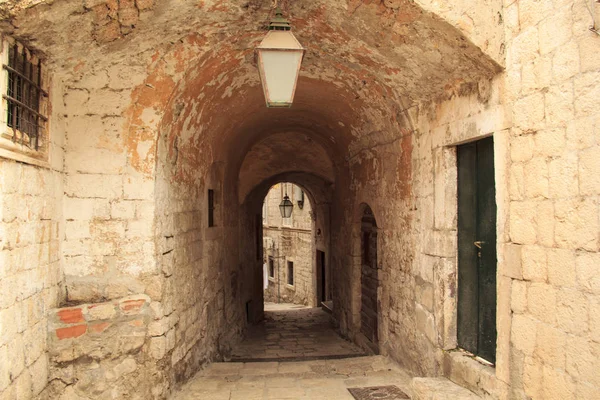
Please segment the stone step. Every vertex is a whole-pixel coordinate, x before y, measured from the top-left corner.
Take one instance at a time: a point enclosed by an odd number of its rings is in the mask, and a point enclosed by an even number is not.
[[[412,400],[479,400],[482,398],[467,389],[456,384],[446,378],[440,377],[434,378],[413,378],[411,382],[412,396]]]

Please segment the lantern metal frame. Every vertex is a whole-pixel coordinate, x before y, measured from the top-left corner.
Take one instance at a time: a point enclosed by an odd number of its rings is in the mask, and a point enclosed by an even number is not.
[[[287,193],[287,185],[284,184],[285,188],[285,195],[280,204],[279,205],[280,213],[283,219],[284,218],[290,218],[292,214],[294,206]]]
[[[278,8],[276,11],[275,17],[270,21],[268,28],[269,31],[261,43],[255,50],[255,59],[259,70],[259,74],[267,108],[289,108],[292,106],[294,98],[301,65],[306,51],[297,39],[291,32],[291,25],[289,21],[283,17],[282,11]],[[295,78],[289,102],[279,102],[269,101],[269,91],[265,74],[265,70],[263,58],[259,53],[264,50],[268,51],[289,52],[300,52],[300,60],[298,63],[295,73]],[[290,35],[297,44],[297,48],[262,47],[261,47],[272,31],[290,31]]]

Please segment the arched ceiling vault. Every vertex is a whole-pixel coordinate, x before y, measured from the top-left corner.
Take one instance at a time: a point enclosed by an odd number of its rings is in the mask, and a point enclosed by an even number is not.
[[[298,39],[307,49],[294,104],[291,109],[277,110],[265,108],[252,51],[265,34],[264,27],[273,11],[271,0],[232,1],[163,0],[159,1],[73,0],[51,1],[11,0],[0,5],[0,13],[6,16],[0,27],[45,53],[56,71],[67,81],[76,81],[113,65],[141,66],[145,79],[131,94],[131,104],[128,109],[130,135],[135,143],[139,131],[150,131],[143,118],[151,108],[161,122],[154,127],[165,137],[165,157],[172,158],[175,154],[183,161],[173,167],[173,175],[182,182],[218,161],[227,161],[231,178],[236,180],[246,157],[256,145],[275,135],[290,132],[300,133],[319,146],[335,170],[359,150],[392,140],[404,130],[413,130],[409,110],[420,103],[451,96],[458,92],[473,89],[479,80],[489,78],[499,71],[498,65],[462,35],[458,29],[409,0],[390,1],[322,0],[280,1]],[[309,171],[329,179],[323,171]],[[292,162],[286,170],[296,169]]]
[[[302,188],[307,194],[311,203],[311,208],[316,209],[317,205],[322,204],[330,203],[332,192],[330,183],[318,176],[304,172],[297,172],[292,171],[274,175],[264,180],[254,187],[248,194],[244,202],[249,206],[255,208],[261,207],[264,199],[273,185],[283,182],[290,182]]]
[[[246,155],[239,171],[238,186],[239,203],[243,203],[250,192],[265,181],[269,181],[272,177],[287,173],[303,173],[310,174],[322,180],[325,184],[330,185],[335,181],[335,171],[327,151],[308,134],[293,131],[274,134],[261,141],[251,148]]]

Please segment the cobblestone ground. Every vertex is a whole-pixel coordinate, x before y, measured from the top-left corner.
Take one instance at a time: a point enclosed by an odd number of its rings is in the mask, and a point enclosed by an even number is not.
[[[407,394],[410,376],[396,364],[383,356],[364,356],[359,348],[337,335],[331,324],[330,315],[320,309],[286,304],[265,304],[265,321],[251,330],[245,340],[233,351],[232,362],[213,363],[194,377],[179,391],[172,396],[172,400],[220,400],[289,399],[334,400],[353,399],[347,389],[354,387],[396,385]],[[235,362],[236,358],[245,362]]]
[[[244,341],[232,350],[230,361],[246,362],[251,361],[296,361],[329,358],[340,358],[365,355],[362,350],[350,342],[340,337],[335,331],[331,323],[330,315],[319,308],[310,308],[289,304],[278,304],[266,303],[265,308],[265,319],[262,323],[250,328]]]
[[[393,362],[382,356],[369,356],[342,359],[284,362],[258,362],[240,363],[236,362],[214,363],[191,379],[183,388],[172,396],[171,400],[246,400],[269,399],[329,400],[354,400],[347,389],[355,387],[365,387],[387,385],[394,385],[410,396],[409,384],[411,377]]]

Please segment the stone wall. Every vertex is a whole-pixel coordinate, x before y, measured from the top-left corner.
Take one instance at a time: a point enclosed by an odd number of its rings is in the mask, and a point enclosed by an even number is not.
[[[502,78],[488,82],[481,82],[474,93],[437,104],[423,105],[418,116],[419,129],[413,137],[415,152],[413,160],[415,189],[415,225],[413,234],[416,238],[415,259],[412,270],[414,282],[414,314],[419,351],[434,355],[429,362],[420,363],[424,373],[442,374],[446,352],[457,348],[457,172],[456,145],[493,135],[495,170],[498,242],[502,243],[505,237],[507,199],[509,136],[510,118],[506,116],[502,101]],[[501,371],[508,361],[508,354],[502,346],[502,339],[509,333],[500,322],[507,318],[502,299],[498,298],[498,333],[497,370]],[[498,245],[497,252],[499,260],[503,258],[503,249]],[[503,266],[499,261],[498,270],[502,270]],[[476,369],[477,362],[471,366]]]
[[[481,82],[472,94],[456,96],[453,100],[423,104],[415,118],[418,128],[413,136],[414,149],[413,166],[415,260],[412,271],[415,293],[407,295],[398,290],[390,310],[390,322],[395,332],[402,332],[414,316],[418,353],[433,355],[430,365],[422,359],[419,366],[427,374],[443,374],[479,393],[497,398],[594,398],[599,396],[597,376],[598,362],[594,314],[598,302],[593,279],[598,263],[598,185],[590,171],[597,169],[598,111],[593,105],[598,97],[597,82],[600,65],[593,49],[599,45],[598,37],[587,29],[592,19],[584,4],[567,1],[538,8],[535,2],[505,2],[504,17],[507,49],[506,72],[490,82]],[[495,145],[496,193],[498,242],[497,357],[495,368],[488,367],[459,352],[448,351],[456,348],[456,145],[487,136],[493,134]],[[406,350],[391,346],[389,352],[402,361]],[[414,303],[414,309],[402,310],[402,298]],[[396,278],[394,286],[398,288],[407,281]],[[403,342],[407,336],[399,335],[396,342]]]
[[[303,209],[298,204],[298,196],[301,190],[298,186],[288,183],[281,183],[272,187],[265,198],[265,205],[263,209],[263,240],[264,245],[263,256],[268,269],[269,259],[273,260],[275,268],[273,277],[268,277],[268,286],[264,293],[264,301],[290,303],[307,305],[313,307],[318,305],[316,297],[314,263],[315,256],[314,247],[314,235],[312,231],[312,210],[308,194],[304,194]],[[287,186],[287,193],[294,205],[292,217],[286,222],[281,216],[279,206],[284,195],[282,186]],[[294,285],[288,285],[288,261],[293,262],[294,274]]]
[[[499,260],[499,309],[504,310],[498,322],[504,331],[499,346],[507,353],[508,367],[497,371],[498,378],[510,383],[514,396],[526,395],[535,398],[596,398],[600,396],[600,360],[598,306],[600,300],[597,279],[600,257],[599,219],[600,183],[597,172],[600,168],[600,113],[597,106],[600,93],[600,37],[589,30],[592,20],[591,10],[599,21],[600,5],[576,1],[545,3],[507,1],[505,5],[507,64],[505,86],[507,111],[512,114],[512,127],[510,131],[510,168],[507,172],[508,199],[505,211],[504,257]]]
[[[126,296],[156,289],[156,265],[153,235],[153,220],[154,214],[153,185],[133,163],[127,144],[127,121],[124,112],[130,100],[132,90],[143,78],[139,69],[119,65],[110,67],[99,66],[76,75],[69,81],[63,101],[67,120],[65,146],[65,177],[64,204],[65,214],[64,271],[67,287],[68,301],[94,302]],[[144,157],[144,154],[138,154],[137,146],[135,156]],[[138,148],[142,153],[148,149]]]
[[[157,313],[158,305],[155,301],[153,304],[147,295],[126,297],[111,302],[90,304],[52,310],[48,317],[48,352],[50,364],[50,384],[40,398],[64,398],[83,399],[116,398],[142,399],[163,396],[165,387],[162,376],[157,371],[158,365],[155,360],[162,358],[165,350],[174,347],[174,335],[170,335],[170,343],[158,339],[171,327],[165,325]],[[153,380],[153,385],[146,385],[146,380]]]
[[[46,131],[48,147],[47,158],[34,165],[20,158],[18,152],[11,155],[3,152],[3,157],[15,157],[18,161],[0,157],[0,293],[0,394],[0,399],[26,399],[38,395],[46,386],[48,378],[48,357],[46,352],[47,312],[64,300],[65,292],[61,253],[64,224],[62,207],[64,139],[64,121],[61,104],[63,90],[60,79],[53,79],[49,87],[49,99],[52,122]]]

